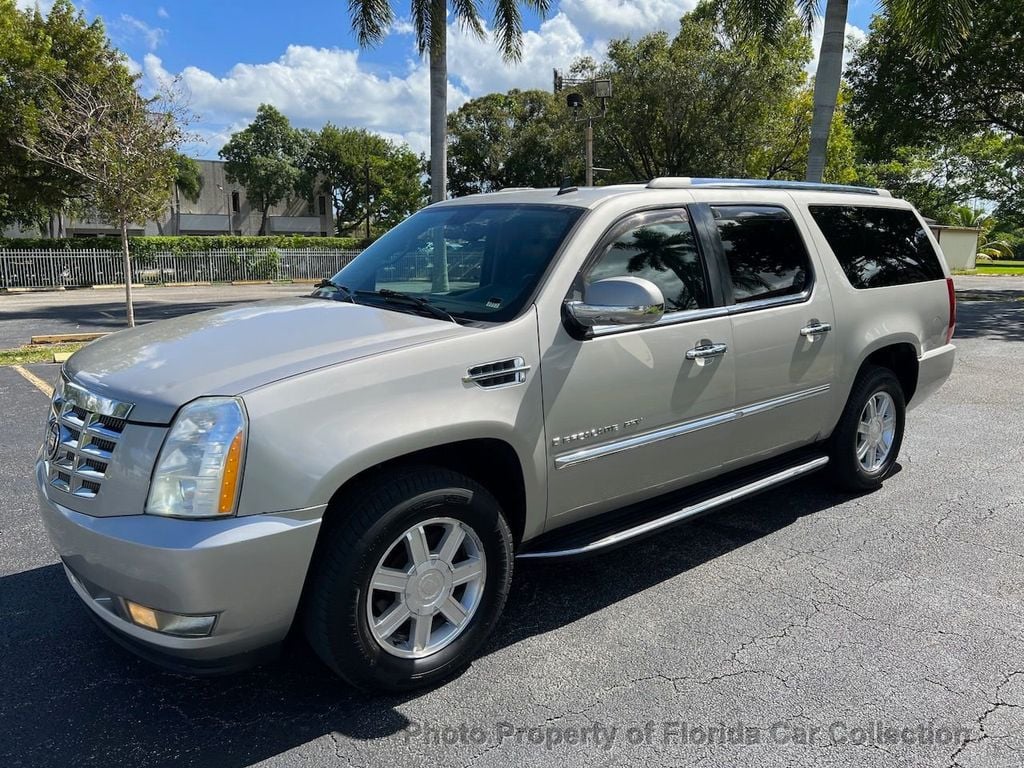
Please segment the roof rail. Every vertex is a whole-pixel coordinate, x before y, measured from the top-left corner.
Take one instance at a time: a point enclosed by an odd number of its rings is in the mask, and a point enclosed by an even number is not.
[[[709,188],[715,189],[730,188],[773,189],[800,191],[816,191],[858,194],[891,197],[891,193],[885,189],[862,187],[847,185],[792,181],[725,178],[659,177],[648,182],[647,189],[658,189]]]

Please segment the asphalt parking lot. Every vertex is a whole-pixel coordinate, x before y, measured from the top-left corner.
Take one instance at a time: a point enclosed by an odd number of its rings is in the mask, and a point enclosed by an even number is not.
[[[879,492],[857,497],[836,494],[819,478],[806,479],[631,547],[591,559],[559,564],[520,563],[504,618],[484,654],[460,677],[435,690],[400,697],[359,695],[334,680],[297,645],[276,664],[231,677],[199,680],[165,673],[118,650],[97,631],[69,588],[38,522],[30,469],[40,438],[47,397],[12,368],[0,368],[0,495],[0,766],[198,765],[228,768],[255,765],[532,765],[545,761],[565,765],[1009,767],[1024,762],[1024,279],[960,280],[959,362],[947,387],[910,415],[899,470]],[[57,366],[30,366],[35,375],[52,381]]]
[[[27,344],[33,335],[116,331],[125,327],[124,292],[120,289],[85,289],[54,292],[35,292],[0,295],[0,350]],[[134,293],[136,319],[139,324],[174,317],[184,314],[262,299],[291,296],[311,292],[311,284],[287,284],[227,285],[179,287],[148,286],[137,288]]]

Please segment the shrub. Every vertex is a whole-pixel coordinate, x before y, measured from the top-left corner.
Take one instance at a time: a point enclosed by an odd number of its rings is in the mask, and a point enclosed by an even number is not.
[[[146,236],[129,238],[132,255],[141,265],[154,254],[179,254],[221,250],[322,248],[344,250],[362,250],[371,242],[361,238],[347,237],[269,236]],[[69,238],[61,239],[39,238],[0,238],[0,249],[35,249],[68,251],[92,249],[120,251],[120,239],[111,235],[93,238]]]

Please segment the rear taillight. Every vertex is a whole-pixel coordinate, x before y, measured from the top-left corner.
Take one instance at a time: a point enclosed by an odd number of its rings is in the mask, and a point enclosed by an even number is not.
[[[956,300],[954,284],[952,277],[947,277],[946,282],[948,291],[949,311],[949,317],[947,331],[946,343],[949,344],[953,336],[956,323]]]

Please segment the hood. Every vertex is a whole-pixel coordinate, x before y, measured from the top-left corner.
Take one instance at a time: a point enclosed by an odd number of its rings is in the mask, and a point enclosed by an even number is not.
[[[73,355],[65,364],[65,374],[94,393],[136,404],[130,415],[130,421],[167,424],[181,405],[203,395],[238,395],[250,389],[306,371],[473,331],[449,322],[369,306],[319,299],[296,297],[192,314],[179,318],[160,321],[98,339]]]

